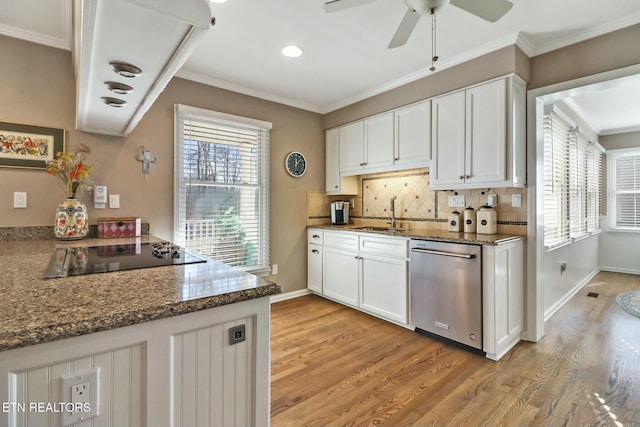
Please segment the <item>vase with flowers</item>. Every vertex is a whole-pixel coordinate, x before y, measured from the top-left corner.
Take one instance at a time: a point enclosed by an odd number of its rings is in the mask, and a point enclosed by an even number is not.
[[[47,162],[46,171],[57,178],[65,191],[67,198],[57,206],[54,230],[55,236],[60,239],[67,240],[81,239],[87,235],[89,230],[88,215],[86,205],[76,198],[83,189],[92,190],[92,183],[89,177],[89,173],[92,169],[91,165],[87,164],[85,160],[90,151],[87,146],[81,145],[77,150],[65,153],[61,152],[56,153],[55,159]]]

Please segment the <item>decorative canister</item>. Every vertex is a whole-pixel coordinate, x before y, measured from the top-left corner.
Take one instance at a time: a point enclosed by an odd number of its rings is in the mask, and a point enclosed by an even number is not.
[[[448,219],[448,231],[453,232],[461,232],[463,228],[462,223],[460,216],[460,214],[458,211],[454,211],[449,214]]]
[[[497,212],[490,206],[486,205],[481,208],[477,213],[477,234],[497,234]]]
[[[466,233],[476,233],[476,213],[474,209],[470,206],[463,211],[463,231]]]
[[[84,203],[75,198],[67,198],[57,206],[54,230],[55,237],[64,240],[75,240],[84,238],[88,234],[89,228],[88,216],[87,209]]]

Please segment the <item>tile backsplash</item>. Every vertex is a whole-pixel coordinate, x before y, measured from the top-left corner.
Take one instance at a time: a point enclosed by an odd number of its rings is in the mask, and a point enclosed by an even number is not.
[[[497,194],[498,233],[505,234],[527,235],[527,213],[526,188],[500,188],[447,191],[432,191],[429,186],[429,168],[396,172],[365,175],[358,177],[358,194],[353,196],[329,196],[322,192],[309,192],[307,196],[307,224],[311,226],[330,224],[330,202],[337,200],[345,200],[351,202],[350,216],[353,223],[361,225],[384,225],[390,218],[391,199],[395,197],[396,219],[404,228],[447,230],[447,215],[454,210],[460,211],[464,208],[449,208],[448,203],[448,195],[464,195],[466,204],[477,210],[487,203],[488,194]],[[512,207],[512,194],[520,194],[522,199],[522,207]]]

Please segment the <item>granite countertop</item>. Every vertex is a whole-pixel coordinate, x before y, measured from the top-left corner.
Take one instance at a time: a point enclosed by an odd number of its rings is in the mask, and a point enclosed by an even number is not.
[[[94,246],[136,243],[136,238],[88,239],[72,242],[63,242],[54,240],[18,241],[3,242],[0,246],[0,287],[2,294],[0,301],[0,351],[13,349],[116,328],[281,293],[281,288],[276,284],[210,259],[204,263],[158,267],[76,276],[46,280],[42,277],[56,247],[81,245]],[[149,236],[138,238],[142,243],[162,240]]]
[[[309,228],[321,229],[335,231],[344,231],[364,233],[371,233],[388,236],[402,237],[438,241],[456,243],[491,245],[497,245],[517,240],[525,239],[524,236],[505,234],[485,234],[454,232],[439,230],[435,230],[417,229],[397,231],[385,231],[381,228],[356,225],[321,225],[319,226],[310,226]]]

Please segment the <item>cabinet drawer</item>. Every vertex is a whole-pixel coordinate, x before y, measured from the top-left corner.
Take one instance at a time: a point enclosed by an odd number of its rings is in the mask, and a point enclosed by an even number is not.
[[[361,235],[359,242],[359,251],[368,253],[385,255],[398,258],[408,258],[408,239],[398,238],[388,238],[374,237],[366,235]]]
[[[358,251],[358,236],[359,235],[345,232],[324,232],[324,246],[342,249],[347,250]]]
[[[323,243],[323,235],[324,235],[323,231],[316,229],[308,229],[307,232],[307,239],[308,243],[312,243],[322,245]]]

